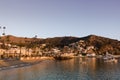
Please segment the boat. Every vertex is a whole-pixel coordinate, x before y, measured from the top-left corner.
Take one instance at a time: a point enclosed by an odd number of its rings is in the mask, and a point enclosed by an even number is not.
[[[96,54],[94,53],[90,53],[85,56],[89,57],[96,57]]]
[[[103,56],[104,63],[105,62],[117,62],[117,58],[116,60],[115,58],[112,54],[106,53],[107,54]]]
[[[117,59],[113,58],[111,59],[103,61],[105,62],[117,62]]]

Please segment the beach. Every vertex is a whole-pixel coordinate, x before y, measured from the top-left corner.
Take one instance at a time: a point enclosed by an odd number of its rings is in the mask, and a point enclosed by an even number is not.
[[[31,57],[23,58],[23,57],[19,60],[0,60],[0,72],[1,70],[5,70],[9,69],[22,67],[29,66],[40,63],[40,62],[48,60],[55,60],[55,58],[53,57]],[[120,58],[120,55],[114,55],[115,58]],[[73,56],[72,55],[72,57],[73,57]],[[74,55],[74,57],[75,57],[75,56]]]
[[[0,60],[0,70],[3,70],[15,68],[28,66],[39,63],[40,62],[47,60],[54,60],[54,58],[52,57],[29,57],[25,58],[21,58],[20,60]]]

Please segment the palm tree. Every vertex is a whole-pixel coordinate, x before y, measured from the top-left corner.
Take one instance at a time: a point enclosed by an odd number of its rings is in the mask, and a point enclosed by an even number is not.
[[[5,31],[6,27],[4,25],[3,30],[3,34],[1,35],[5,35]]]
[[[0,36],[0,42],[1,40],[1,34]],[[1,25],[0,28],[1,30]]]
[[[0,58],[1,60],[1,56],[0,54]],[[1,25],[0,28],[1,30]],[[1,40],[1,35],[0,38]]]

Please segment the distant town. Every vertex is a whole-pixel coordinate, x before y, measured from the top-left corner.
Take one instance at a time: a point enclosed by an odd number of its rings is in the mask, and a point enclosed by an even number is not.
[[[119,41],[110,39],[97,36],[93,35],[88,36],[83,38],[67,37],[60,37],[44,39],[40,39],[36,36],[32,38],[22,37],[17,37],[10,35],[4,35],[0,37],[0,59],[7,60],[5,59],[9,60],[14,59],[18,59],[18,60],[22,58],[35,57],[47,56],[51,57],[60,56],[86,56],[91,57],[98,55],[103,55],[107,52],[109,52],[111,54],[120,54],[120,43]],[[119,46],[116,46],[117,45]]]
[[[18,44],[12,44],[8,42],[10,41],[5,42],[7,41],[3,42],[0,42],[0,58],[3,59],[20,59],[22,57],[34,57],[49,56],[56,56],[65,55],[69,56],[67,55],[74,56],[81,56],[86,54],[88,56],[93,56],[97,55],[95,53],[95,47],[93,46],[88,46],[85,48],[86,45],[85,44],[83,40],[78,41],[80,42],[73,43],[68,46],[64,46],[63,50],[62,48],[55,47],[47,48],[47,44],[36,44],[36,42],[32,42],[34,43],[30,42],[30,43],[25,45],[21,44],[21,43],[17,45]]]
[[[97,55],[103,55],[107,53],[109,53],[115,55],[120,55],[120,41],[103,37],[94,35],[90,35],[85,37],[80,38],[78,37],[70,37],[72,36],[64,37],[59,37],[43,39],[37,38],[37,35],[36,35],[32,38],[22,37],[18,37],[10,35],[6,35],[5,32],[6,27],[0,27],[3,31],[2,36],[0,38],[0,59],[7,60],[16,59],[20,60],[21,58],[36,57],[47,56],[51,57],[60,56],[84,56],[93,57]]]

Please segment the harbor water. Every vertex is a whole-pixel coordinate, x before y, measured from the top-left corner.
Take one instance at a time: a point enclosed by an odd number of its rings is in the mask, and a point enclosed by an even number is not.
[[[0,71],[0,80],[120,80],[120,63],[118,59],[118,62],[104,62],[102,59],[98,58],[80,58],[78,57],[73,59],[67,60],[58,61],[52,60],[47,60],[34,65],[30,66],[23,67],[10,69],[8,70],[4,70]]]

